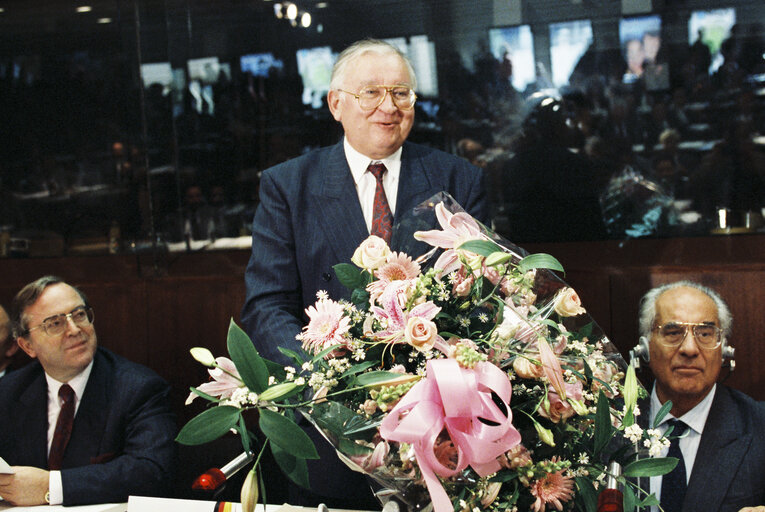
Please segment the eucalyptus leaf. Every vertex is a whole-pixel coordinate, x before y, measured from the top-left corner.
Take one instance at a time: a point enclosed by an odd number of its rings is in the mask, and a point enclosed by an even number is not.
[[[265,362],[258,352],[247,334],[231,319],[229,326],[227,341],[227,345],[228,351],[245,385],[252,391],[259,393],[266,389],[269,375]]]
[[[531,254],[523,258],[518,265],[518,269],[522,272],[526,272],[533,269],[549,269],[564,272],[563,267],[557,259],[551,255],[543,253],[538,253],[534,254]]]
[[[624,468],[623,475],[626,477],[646,477],[663,475],[672,471],[678,463],[678,459],[674,457],[663,457],[661,458],[646,458],[635,461],[629,464]]]
[[[241,410],[232,406],[216,406],[205,411],[194,417],[184,426],[176,437],[176,441],[185,445],[199,445],[207,443],[217,439],[227,433],[238,423]]]
[[[262,432],[270,441],[295,457],[307,459],[319,459],[318,454],[313,443],[306,433],[291,420],[278,413],[272,411],[268,409],[259,409],[260,415],[259,425]]]
[[[487,257],[495,252],[501,251],[501,248],[496,243],[486,240],[470,240],[461,244],[457,249],[468,251]]]
[[[276,462],[284,474],[294,482],[305,489],[310,489],[306,460],[302,458],[297,458],[285,451],[275,444],[271,443],[270,448]]]

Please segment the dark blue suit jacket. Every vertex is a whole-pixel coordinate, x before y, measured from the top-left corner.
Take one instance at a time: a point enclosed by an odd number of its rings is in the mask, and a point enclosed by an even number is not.
[[[326,290],[333,300],[349,297],[350,292],[337,280],[332,267],[339,263],[348,263],[356,248],[369,236],[342,143],[321,149],[266,170],[260,181],[260,202],[253,221],[252,254],[245,274],[247,295],[242,314],[243,326],[261,353],[269,359],[289,363],[275,347],[282,346],[297,350],[299,346],[294,337],[306,323],[304,309],[315,302],[317,290]],[[435,216],[426,216],[425,224],[410,214],[414,208],[437,193],[447,192],[470,214],[486,224],[488,213],[483,172],[463,159],[428,147],[405,142],[403,147],[399,185],[391,248],[416,257],[431,248],[412,238],[414,230],[437,228]]]
[[[245,275],[247,296],[242,313],[244,327],[258,349],[266,358],[288,364],[293,364],[278,351],[279,346],[299,350],[301,345],[294,339],[308,320],[303,309],[316,302],[316,291],[326,290],[334,300],[349,297],[350,293],[336,278],[332,266],[349,262],[356,248],[369,236],[342,143],[321,149],[264,171],[260,184],[260,202],[253,221],[252,253]],[[488,209],[482,171],[464,160],[440,151],[406,142],[402,151],[400,176],[391,248],[416,258],[431,248],[413,239],[414,231],[436,228],[437,223],[432,211],[425,215],[410,215],[413,209],[436,194],[446,191],[467,211],[483,223],[487,221]],[[315,430],[308,428],[322,459],[308,462],[311,487],[315,495],[290,487],[290,503],[314,506],[322,501],[335,508],[377,509],[364,479],[346,468]]]
[[[765,424],[765,403],[756,401],[739,391],[718,384],[710,411],[706,421],[695,460],[682,509],[683,512],[737,512],[743,507],[765,505],[765,439],[761,430]],[[639,416],[644,422],[649,418],[647,414]],[[647,477],[641,484],[648,488]],[[650,410],[647,402],[642,410]]]
[[[75,418],[71,437],[66,449],[61,470],[64,505],[117,502],[126,501],[129,495],[165,496],[170,493],[174,476],[176,457],[175,433],[176,424],[167,399],[170,388],[167,383],[149,369],[125,359],[103,348],[98,348],[94,358],[94,364]],[[35,361],[25,367],[9,374],[0,381],[0,456],[11,465],[22,465],[47,469],[47,384],[41,364]]]

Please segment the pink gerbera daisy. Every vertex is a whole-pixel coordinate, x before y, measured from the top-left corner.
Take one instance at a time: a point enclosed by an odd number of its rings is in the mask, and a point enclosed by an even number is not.
[[[407,280],[415,278],[420,274],[420,265],[411,259],[411,257],[403,253],[397,253],[393,252],[387,259],[386,263],[381,266],[375,273],[376,277],[382,281],[391,282],[395,280]]]
[[[544,477],[537,480],[531,485],[530,491],[532,495],[536,497],[536,501],[532,505],[532,509],[536,512],[541,512],[546,509],[547,503],[553,506],[559,511],[563,511],[563,502],[570,500],[573,496],[573,481],[570,476],[565,476],[560,471],[555,473],[549,473]]]
[[[309,319],[308,325],[304,327],[301,337],[303,348],[307,351],[315,354],[333,345],[346,343],[344,336],[350,329],[350,321],[344,314],[344,308],[342,304],[328,299],[320,299],[315,305],[308,307],[305,311]]]

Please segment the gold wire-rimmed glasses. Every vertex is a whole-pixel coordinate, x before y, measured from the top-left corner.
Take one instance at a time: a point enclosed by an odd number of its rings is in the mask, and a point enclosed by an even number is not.
[[[658,335],[656,340],[665,346],[676,347],[682,344],[686,337],[690,327],[696,341],[701,348],[708,349],[715,349],[720,346],[722,329],[714,324],[705,323],[675,322],[671,322],[666,324],[655,327]]]
[[[83,305],[77,307],[68,313],[56,315],[46,318],[38,325],[26,330],[25,335],[36,329],[41,328],[44,332],[50,336],[57,336],[61,334],[66,330],[68,319],[71,318],[75,325],[79,326],[88,325],[92,323],[94,319],[94,313],[92,308]]]
[[[338,91],[347,93],[355,97],[361,109],[367,111],[376,109],[383,103],[387,94],[390,94],[393,102],[396,107],[401,110],[410,110],[414,107],[417,97],[413,89],[404,85],[395,85],[391,86],[379,85],[368,85],[361,88],[357,94],[343,89],[337,89]]]

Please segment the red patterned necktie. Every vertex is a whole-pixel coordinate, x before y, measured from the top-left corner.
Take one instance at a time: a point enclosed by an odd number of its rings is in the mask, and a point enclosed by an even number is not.
[[[49,454],[48,462],[49,470],[60,470],[62,463],[65,450],[71,435],[75,410],[75,394],[72,388],[67,384],[63,384],[59,390],[59,396],[63,402],[61,408],[56,425]]]
[[[390,244],[393,226],[393,217],[383,185],[383,175],[387,170],[383,163],[371,163],[367,170],[373,174],[377,182],[375,191],[373,207],[373,213],[371,229],[371,234],[380,237]]]

